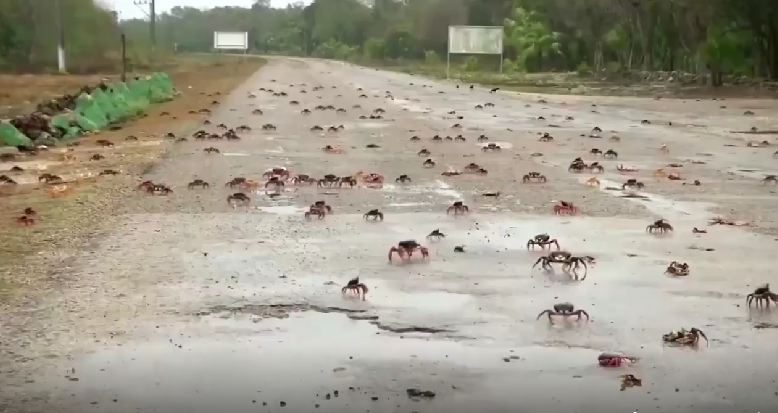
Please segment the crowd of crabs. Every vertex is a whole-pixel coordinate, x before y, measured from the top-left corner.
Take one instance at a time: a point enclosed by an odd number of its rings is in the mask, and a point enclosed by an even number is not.
[[[319,179],[307,174],[293,174],[288,168],[279,166],[268,169],[263,175],[263,182],[239,176],[226,183],[224,187],[241,190],[227,195],[227,203],[233,207],[247,206],[252,202],[248,194],[264,190],[271,196],[283,190],[286,185],[349,188],[357,186],[360,179],[367,187],[384,185],[384,176],[375,173],[344,176],[329,173]],[[537,247],[545,251],[548,246],[548,254],[540,257],[532,264],[533,269],[539,266],[548,273],[554,273],[554,265],[561,265],[561,270],[574,281],[585,281],[589,266],[596,264],[596,258],[586,255],[574,255],[570,252],[561,250],[559,241],[547,234],[538,234],[527,241],[527,250],[533,250]],[[390,264],[395,254],[401,261],[410,262],[415,253],[424,261],[430,258],[429,248],[413,240],[404,240],[389,248],[388,257]],[[538,314],[537,320],[546,315],[549,323],[554,324],[553,317],[588,319],[590,314],[568,302],[560,302]],[[664,334],[663,343],[695,347],[701,338],[708,339],[700,329],[694,327]],[[193,137],[199,141],[240,140],[238,133],[250,131],[250,127],[244,125],[234,129],[222,124],[216,126],[225,132],[220,134],[197,131]],[[748,305],[769,307],[771,301],[778,304],[778,295],[771,292],[768,284],[757,289],[747,297]],[[637,362],[638,358],[614,353],[602,353],[598,358],[599,365],[605,367],[618,367],[625,363]],[[305,210],[303,218],[323,220],[334,211],[325,201],[316,201]],[[605,168],[598,162],[586,163],[579,157],[572,161],[567,171],[574,173],[603,173]],[[369,288],[356,276],[340,289],[343,294],[352,293],[365,301]],[[440,174],[448,177],[463,174],[487,175],[489,171],[475,163],[468,163],[461,171],[448,169]],[[151,195],[169,195],[174,191],[164,184],[144,181],[137,188]],[[662,236],[675,230],[667,220],[657,220],[646,227],[646,233]],[[576,215],[580,209],[569,201],[559,201],[552,207],[556,215]],[[689,264],[674,261],[667,266],[665,273],[674,276],[689,276]],[[470,208],[461,201],[456,201],[447,208],[446,214],[456,216],[470,214]],[[548,183],[547,176],[533,170],[522,177],[522,183]],[[502,151],[501,145],[489,141],[488,136],[482,135],[477,138],[477,142],[488,142],[480,148],[484,152]],[[430,150],[423,148],[416,154],[427,159],[421,164],[425,169],[437,166]],[[362,216],[368,222],[382,222],[385,214],[377,209],[371,209]],[[467,141],[460,133],[455,137],[435,135],[429,140],[434,143]],[[589,154],[617,160],[619,154],[613,149],[603,151],[593,147]],[[636,179],[629,179],[622,185],[621,190],[642,190],[646,185]],[[632,375],[622,375],[622,389],[641,385],[641,380]],[[324,127],[315,125],[309,129],[314,132],[338,132],[344,129],[343,125]],[[210,183],[196,178],[186,186],[191,190],[210,188]],[[677,180],[683,179],[676,173],[667,173],[661,168],[654,171],[654,176]],[[327,105],[319,105],[314,110],[323,111],[331,110],[339,114],[347,113],[346,109]],[[432,242],[441,240],[446,235],[435,229],[426,238]],[[622,174],[638,172],[637,168],[621,165],[615,169]],[[413,182],[409,175],[403,174],[394,179],[399,185]],[[386,111],[379,108],[370,115],[370,119],[381,119]],[[322,149],[329,153],[342,153],[342,149],[327,145]],[[554,142],[554,137],[544,132],[539,140],[543,142]],[[285,97],[285,93],[263,88],[259,90]],[[277,129],[273,124],[266,124],[261,128],[267,132]],[[586,182],[590,185],[600,185],[596,176]],[[217,148],[210,147],[203,150],[208,153],[220,153]],[[454,252],[465,253],[464,246],[455,246]],[[597,137],[602,129],[594,128],[591,136]],[[304,108],[300,113],[306,117],[313,112]],[[776,182],[775,176],[768,176],[764,182]],[[410,140],[414,142],[422,141],[420,137],[414,135]],[[663,144],[659,151],[667,154],[668,148]],[[253,114],[262,116],[262,110],[254,109]],[[694,228],[693,233],[703,234],[707,232]],[[499,192],[484,194],[485,196],[499,196]],[[613,136],[610,140],[617,143],[621,138]],[[461,124],[455,124],[452,129],[462,129]],[[291,100],[290,105],[297,106],[300,102]],[[710,224],[731,224],[715,221]],[[669,167],[680,166],[672,163]],[[368,97],[363,93],[360,98]],[[361,105],[354,105],[355,110]],[[320,90],[320,86],[312,89]]]

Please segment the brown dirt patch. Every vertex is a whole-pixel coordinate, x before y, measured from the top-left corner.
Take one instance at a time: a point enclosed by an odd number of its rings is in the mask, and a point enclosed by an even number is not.
[[[265,60],[218,56],[178,58],[166,68],[180,94],[175,100],[151,107],[145,117],[128,122],[120,130],[103,132],[79,139],[77,147],[60,147],[36,156],[23,157],[2,166],[18,165],[26,170],[22,173],[10,176],[21,185],[0,187],[0,198],[4,207],[0,213],[0,304],[12,298],[23,299],[27,293],[55,288],[57,276],[57,269],[67,265],[67,259],[94,237],[98,222],[108,219],[117,205],[138,182],[138,175],[151,166],[174,140],[163,138],[168,133],[179,135],[190,130],[205,117],[188,112],[213,107],[212,102],[227,94],[262,66]],[[39,99],[75,91],[88,82],[97,83],[102,76],[77,76],[23,75],[0,77],[0,88],[6,95],[0,101],[20,104],[16,109],[36,102],[24,102],[34,95]],[[37,177],[44,172],[60,175],[73,189],[72,194],[52,199],[45,184],[37,184]],[[38,214],[35,225],[19,226],[15,221],[26,207],[32,207]],[[115,143],[116,148],[101,148],[94,143],[101,138]],[[121,172],[116,176],[97,176],[105,168]],[[90,160],[96,152],[104,156],[102,160]],[[138,141],[126,141],[129,135],[137,137]],[[18,87],[24,84],[33,84],[35,88]],[[3,85],[19,85],[8,89]]]

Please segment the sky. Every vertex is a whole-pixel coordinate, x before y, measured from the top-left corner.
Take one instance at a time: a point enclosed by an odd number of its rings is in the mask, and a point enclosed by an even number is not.
[[[218,6],[236,6],[249,7],[254,2],[251,0],[156,0],[156,7],[158,13],[166,11],[176,6],[187,6],[199,8],[210,8]],[[145,14],[138,8],[141,7],[148,11],[148,6],[135,6],[135,0],[101,0],[102,3],[119,12],[119,19],[146,18]],[[295,0],[271,0],[272,7],[284,7],[289,4],[297,1]],[[310,1],[304,1],[306,4]]]

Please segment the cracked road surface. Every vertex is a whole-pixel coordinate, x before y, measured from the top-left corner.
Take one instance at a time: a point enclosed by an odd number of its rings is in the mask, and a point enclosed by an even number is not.
[[[172,186],[170,197],[138,195],[128,200],[107,225],[108,235],[52,273],[63,281],[63,293],[6,315],[2,338],[0,412],[274,412],[283,411],[360,412],[542,411],[577,412],[765,412],[776,404],[776,330],[753,327],[776,321],[774,315],[745,308],[746,293],[775,278],[776,187],[759,183],[764,174],[776,173],[772,150],[745,146],[751,135],[731,134],[732,130],[769,129],[778,111],[771,101],[731,100],[723,102],[535,95],[487,91],[328,61],[276,58],[221,102],[206,130],[215,133],[217,124],[251,126],[240,141],[179,142],[144,178]],[[380,173],[387,179],[383,188],[324,188],[288,185],[277,197],[253,192],[250,207],[230,208],[224,183],[237,176],[257,179],[274,165],[312,176]],[[526,250],[526,240],[541,232],[551,234],[566,251],[597,257],[584,282],[572,282],[561,272],[551,275],[530,267],[543,252]],[[711,340],[697,349],[663,347],[661,334],[682,328],[700,327]],[[429,262],[386,262],[389,247],[412,238],[430,247]],[[534,319],[539,312],[565,300],[590,313],[592,321]],[[583,184],[592,175],[567,173],[567,164],[577,156],[604,164],[600,189]],[[613,169],[620,163],[641,169],[635,176],[647,185],[642,198],[626,199],[618,188],[627,179]],[[598,368],[597,355],[606,350],[641,357],[636,364],[615,369]],[[756,228],[707,227],[707,219],[720,213],[757,223]],[[366,301],[341,294],[340,288],[357,275],[370,289]],[[320,199],[335,211],[322,220],[304,221],[303,211]],[[572,201],[582,209],[577,217],[555,217],[550,209],[557,200]],[[676,231],[668,236],[646,235],[645,226],[660,218],[670,220]],[[472,161],[488,169],[488,175],[440,176],[447,168],[461,169]],[[652,170],[677,162],[684,182],[654,178]],[[689,277],[671,278],[661,273],[675,260],[690,263]],[[619,376],[628,372],[643,380],[643,386],[621,392]],[[469,216],[446,216],[446,207],[460,199],[472,209]],[[522,184],[522,176],[532,170],[546,175],[548,184]],[[587,155],[591,148],[617,150],[619,158],[609,160]],[[387,216],[384,222],[366,222],[362,214],[377,207]],[[481,152],[480,134],[503,147],[500,152]],[[211,188],[187,190],[187,183],[197,178],[209,181]],[[437,166],[422,168],[421,148],[428,149]],[[466,137],[466,142],[431,142],[433,135]],[[424,237],[437,228],[447,237],[430,243]],[[343,148],[342,154],[324,154],[326,144]],[[554,134],[554,142],[538,142],[541,132]],[[315,110],[316,105],[330,105],[347,111]],[[400,174],[410,175],[412,183],[395,183]],[[587,137],[596,125],[603,138]],[[692,227],[707,228],[708,234],[692,234]],[[203,153],[207,146],[218,147],[220,154]],[[261,131],[265,123],[274,123],[276,131]],[[326,127],[341,125],[344,130],[327,133]],[[482,197],[482,193],[500,191],[500,197]],[[382,119],[368,118],[380,107]]]

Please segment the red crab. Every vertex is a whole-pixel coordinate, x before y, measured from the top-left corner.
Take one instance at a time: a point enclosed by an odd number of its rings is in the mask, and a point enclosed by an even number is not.
[[[290,177],[291,173],[287,168],[283,167],[274,167],[270,169],[263,173],[263,178],[270,178],[277,177],[285,181]]]
[[[28,215],[22,215],[16,219],[16,222],[20,225],[29,226],[34,224],[35,220],[32,216]]]
[[[620,367],[624,363],[629,363],[636,362],[638,359],[635,357],[631,357],[618,354],[608,353],[603,353],[598,356],[598,362],[601,367]]]
[[[574,206],[572,202],[560,201],[558,204],[554,205],[553,210],[556,215],[576,215],[579,211],[578,207]]]
[[[395,252],[402,260],[410,260],[414,251],[418,249],[421,252],[423,260],[429,257],[429,252],[427,248],[419,244],[415,240],[400,241],[397,246],[390,249],[389,253],[388,258],[391,263],[392,259],[392,256]]]
[[[368,184],[381,184],[384,182],[384,178],[381,174],[372,173],[367,175],[363,176],[363,181]]]

